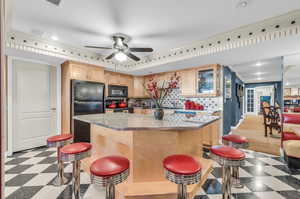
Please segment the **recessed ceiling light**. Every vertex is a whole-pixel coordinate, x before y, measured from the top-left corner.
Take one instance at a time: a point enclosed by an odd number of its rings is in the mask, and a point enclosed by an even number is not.
[[[249,0],[240,0],[237,4],[237,6],[235,7],[240,8],[244,8],[248,6],[249,2]]]
[[[262,80],[264,78],[257,78],[258,81]]]
[[[264,74],[262,72],[258,72],[254,74],[257,75],[259,75],[257,76]]]
[[[257,66],[262,66],[262,63],[261,62],[257,62],[256,65]]]
[[[51,38],[52,40],[57,41],[58,39],[58,37],[54,35],[52,35]]]
[[[126,56],[123,52],[119,52],[114,55],[116,56],[114,56],[117,61],[122,62],[127,60],[127,54]]]

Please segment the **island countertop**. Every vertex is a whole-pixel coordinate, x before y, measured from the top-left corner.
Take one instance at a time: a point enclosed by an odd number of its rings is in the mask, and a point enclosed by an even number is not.
[[[118,113],[108,113],[104,114],[94,114],[73,116],[74,119],[92,124],[97,125],[116,130],[124,131],[141,130],[188,130],[201,128],[221,118],[217,116],[205,115],[197,115],[193,116],[189,115],[172,113],[174,114],[165,114],[164,119],[162,120],[155,120],[153,115],[151,114],[146,115],[142,114]]]

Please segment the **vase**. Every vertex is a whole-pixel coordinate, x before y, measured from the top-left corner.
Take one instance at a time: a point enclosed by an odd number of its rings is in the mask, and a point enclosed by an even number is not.
[[[164,116],[164,110],[161,108],[156,108],[154,112],[154,116],[156,120],[162,120]]]

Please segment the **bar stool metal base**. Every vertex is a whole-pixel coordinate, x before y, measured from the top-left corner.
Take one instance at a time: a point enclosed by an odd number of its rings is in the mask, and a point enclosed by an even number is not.
[[[231,167],[229,166],[223,166],[223,171],[222,188],[222,199],[231,199],[231,181],[232,183],[231,178]]]
[[[178,184],[178,195],[177,199],[188,199],[187,190],[187,186],[183,184]]]
[[[232,186],[235,188],[244,188],[244,185],[241,184],[239,174],[239,167],[232,167]]]
[[[244,185],[241,184],[239,174],[239,167],[237,167],[233,166],[232,169],[232,187],[237,188],[244,188]],[[237,149],[245,149],[249,147],[249,143],[248,142],[242,143],[238,143],[232,142],[225,140],[223,140],[223,144],[226,145],[231,146]]]
[[[53,180],[52,185],[57,186],[65,185],[69,183],[70,180],[64,176],[61,177],[57,176],[55,176],[57,177]]]
[[[106,186],[106,194],[105,199],[115,199],[115,185],[112,183],[108,184]]]
[[[235,179],[239,179],[238,171],[239,172],[238,168],[241,166],[245,165],[245,159],[236,160],[232,160],[226,159],[212,153],[210,153],[210,157],[217,162],[222,166],[222,171],[223,176],[222,183],[222,199],[231,199],[231,189],[233,181],[232,174],[233,173],[235,173]]]
[[[80,193],[80,162],[81,164],[80,160],[75,160],[77,161],[73,161],[73,171],[72,188],[72,198],[75,199],[79,199],[81,198]]]
[[[64,165],[62,160],[61,162],[60,155],[60,148],[62,147],[57,147],[57,175],[53,182],[52,181],[52,185],[57,186],[59,186],[67,184],[69,182],[69,178],[68,180],[64,175]]]

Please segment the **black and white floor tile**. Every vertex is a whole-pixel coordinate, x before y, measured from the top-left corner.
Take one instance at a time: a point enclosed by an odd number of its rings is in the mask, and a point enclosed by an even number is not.
[[[59,187],[52,186],[51,183],[55,177],[56,173],[56,152],[54,148],[42,148],[16,153],[12,156],[6,159],[5,168],[5,195],[6,199],[69,199],[72,191],[70,184]],[[233,198],[238,199],[285,199],[300,199],[300,171],[290,171],[285,165],[283,160],[279,157],[250,151],[246,151],[247,154],[246,165],[240,169],[241,182],[245,185],[243,189],[237,189],[233,188]],[[222,198],[221,184],[222,180],[221,178],[222,172],[221,167],[215,163],[215,168],[199,191],[195,199],[217,199]],[[105,193],[104,189],[90,185],[90,181],[89,177],[86,173],[82,172],[81,177],[81,193],[85,198],[96,199],[104,198]],[[71,177],[72,166],[69,164],[65,164],[65,174],[69,177]]]

